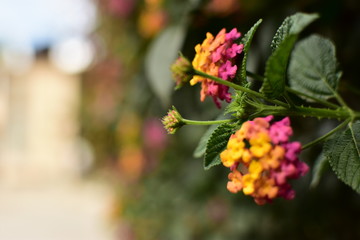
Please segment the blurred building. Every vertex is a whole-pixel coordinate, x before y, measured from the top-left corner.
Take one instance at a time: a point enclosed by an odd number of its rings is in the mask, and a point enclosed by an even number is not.
[[[38,58],[29,68],[20,73],[6,69],[2,69],[0,83],[1,113],[0,117],[1,135],[0,183],[28,183],[58,180],[73,178],[79,174],[80,167],[78,148],[79,141],[77,135],[78,128],[77,117],[77,108],[80,94],[79,89],[79,76],[65,74],[52,65],[46,58]]]

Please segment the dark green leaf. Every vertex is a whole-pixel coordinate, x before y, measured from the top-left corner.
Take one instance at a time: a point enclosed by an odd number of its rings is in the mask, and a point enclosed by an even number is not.
[[[323,152],[321,152],[319,156],[317,158],[313,167],[312,175],[312,179],[310,185],[311,188],[313,188],[317,186],[318,185],[323,174],[325,169],[327,169],[328,165],[328,161]]]
[[[215,125],[211,125],[205,132],[200,139],[200,140],[195,150],[194,151],[193,155],[195,158],[199,158],[203,156],[205,153],[207,144],[209,139],[213,133],[215,129],[220,125],[216,124]],[[224,114],[220,114],[215,120],[221,120],[226,119],[230,116],[226,116],[227,113],[225,112]]]
[[[313,35],[301,41],[296,45],[292,54],[288,72],[290,86],[294,89],[315,97],[322,99],[333,97],[337,89],[339,80],[341,76],[341,72],[337,70],[337,63],[335,51],[335,47],[331,41],[318,35]]]
[[[287,65],[290,54],[297,37],[297,35],[289,35],[279,46],[268,59],[266,64],[264,81],[261,90],[268,98],[276,98],[283,94],[285,89]]]
[[[277,31],[272,41],[271,46],[273,52],[266,63],[265,76],[264,82],[262,86],[261,91],[269,98],[273,99],[278,97],[284,93],[285,87],[286,82],[285,81],[286,77],[287,65],[290,54],[300,32],[313,21],[318,18],[317,14],[296,13],[294,15],[287,17]]]
[[[219,126],[218,126],[212,134],[207,144],[206,149],[204,161],[204,169],[207,170],[214,166],[215,166],[221,163],[221,161],[219,155],[225,148],[229,139],[231,135],[234,131],[234,125],[228,124],[223,124]]]
[[[355,123],[350,123],[345,131],[337,133],[334,137],[324,143],[324,154],[338,178],[351,187],[360,194],[360,152],[359,148],[360,142],[360,121],[356,121]]]
[[[272,50],[275,51],[286,38],[290,35],[298,35],[302,30],[319,17],[318,14],[313,14],[297,13],[293,15],[286,18],[278,29],[272,41],[271,46]]]
[[[254,35],[257,29],[261,23],[262,21],[262,19],[261,19],[257,21],[253,26],[244,36],[241,40],[241,42],[244,46],[243,53],[244,51],[244,55],[241,66],[241,83],[244,84],[247,82],[246,79],[246,74],[247,58],[251,43]]]

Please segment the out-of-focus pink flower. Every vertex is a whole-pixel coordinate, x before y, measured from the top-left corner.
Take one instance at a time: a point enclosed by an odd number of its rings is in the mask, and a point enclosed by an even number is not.
[[[211,14],[217,15],[220,16],[226,16],[235,12],[239,10],[240,5],[239,2],[241,1],[237,0],[212,0],[206,5],[205,10],[205,11]]]
[[[151,149],[156,151],[160,151],[164,149],[166,147],[167,139],[167,135],[165,130],[162,125],[158,119],[149,119],[145,121],[143,130],[144,144],[147,149]]]
[[[136,1],[137,0],[107,0],[107,7],[109,12],[114,15],[118,17],[125,18],[129,17],[133,12],[135,7]]]

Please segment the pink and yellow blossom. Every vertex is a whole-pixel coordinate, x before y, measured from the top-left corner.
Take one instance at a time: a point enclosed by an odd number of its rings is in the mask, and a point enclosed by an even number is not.
[[[229,181],[227,187],[230,192],[236,193],[242,190],[245,195],[251,195],[257,204],[264,204],[272,201],[273,198],[282,197],[286,199],[294,199],[295,193],[287,181],[290,179],[295,179],[306,174],[309,168],[306,163],[300,161],[298,157],[301,151],[301,144],[298,142],[289,142],[289,138],[292,134],[292,129],[290,125],[290,119],[287,117],[277,122],[271,122],[274,116],[269,116],[264,118],[255,118],[254,120],[243,123],[242,127],[231,136],[226,148],[220,155],[223,165],[230,168]]]
[[[192,63],[194,69],[199,70],[208,74],[222,79],[228,81],[232,81],[235,77],[237,71],[237,67],[235,63],[236,58],[243,50],[243,44],[234,43],[240,38],[241,34],[235,28],[226,34],[226,29],[222,29],[215,37],[210,33],[206,33],[206,38],[203,43],[195,46],[196,55],[195,56]],[[202,89],[200,98],[203,102],[207,96],[211,96],[218,108],[221,108],[220,100],[222,101],[231,102],[231,96],[229,92],[229,87],[218,83],[210,79],[199,76],[194,76],[190,81],[191,86],[201,82]]]

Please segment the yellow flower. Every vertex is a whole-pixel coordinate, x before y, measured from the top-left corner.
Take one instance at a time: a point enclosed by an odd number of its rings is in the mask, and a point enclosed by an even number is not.
[[[276,145],[269,153],[268,155],[260,159],[260,161],[264,169],[271,169],[269,168],[275,169],[279,167],[282,159],[283,159],[285,154],[285,150],[284,147]]]
[[[261,158],[271,150],[272,146],[270,143],[271,140],[268,134],[260,132],[259,134],[249,140],[250,144],[251,145],[250,150],[254,157]]]
[[[244,151],[245,143],[241,140],[237,138],[234,136],[232,136],[229,141],[227,145],[227,149],[224,150],[220,155],[221,160],[224,166],[229,167],[231,167],[234,163],[239,162],[242,156]]]
[[[230,151],[226,149],[227,150],[225,150],[220,154],[220,158],[222,162],[225,167],[230,167],[236,162],[234,162]]]
[[[248,174],[244,175],[242,179],[243,181],[243,191],[245,195],[250,195],[254,192],[255,188],[254,187],[254,183],[255,179],[253,178]]]
[[[263,169],[262,165],[257,161],[252,161],[249,166],[249,170],[248,168],[249,173],[247,174],[250,174],[252,178],[257,179],[260,177],[261,177],[261,172],[262,174]]]
[[[264,180],[261,186],[258,190],[259,196],[262,197],[267,197],[270,199],[272,199],[276,197],[278,193],[278,188],[275,184],[274,178],[273,180],[272,178],[270,179]]]

